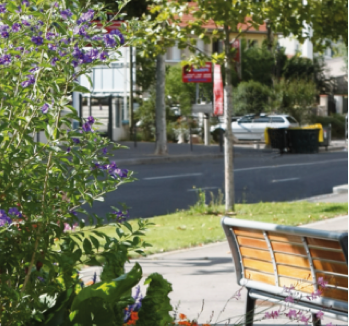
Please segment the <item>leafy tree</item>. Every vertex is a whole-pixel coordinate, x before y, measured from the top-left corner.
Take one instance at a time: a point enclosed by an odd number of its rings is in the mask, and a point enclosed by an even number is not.
[[[268,99],[270,91],[269,87],[260,83],[256,81],[251,80],[247,82],[241,82],[236,89],[234,93],[235,107],[235,114],[241,115],[246,114],[252,113],[259,114],[263,112],[268,103]]]
[[[290,80],[282,79],[274,84],[274,88],[270,89],[270,100],[269,105],[265,107],[269,111],[275,113],[285,113],[292,116],[301,123],[304,123],[309,117],[316,102],[316,96],[319,94],[316,88],[316,84],[312,81],[300,79],[294,79]]]

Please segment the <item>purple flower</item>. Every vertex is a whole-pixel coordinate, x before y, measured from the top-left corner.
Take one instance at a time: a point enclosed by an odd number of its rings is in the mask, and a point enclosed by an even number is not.
[[[46,102],[41,108],[41,110],[43,114],[47,114],[49,107],[49,106]]]
[[[15,32],[19,32],[21,28],[21,25],[18,23],[14,23],[12,26],[12,31]]]
[[[8,38],[9,36],[9,31],[8,33],[9,27],[8,25],[0,25],[0,33],[3,38]]]
[[[64,38],[62,39],[58,42],[63,43],[67,45],[68,45],[70,41],[70,38]]]
[[[53,44],[49,43],[51,44],[48,44],[48,46],[49,50],[54,51],[58,50],[57,49],[57,45]]]
[[[0,57],[0,66],[1,64],[5,65],[9,65],[11,62],[11,55],[7,54],[3,55],[5,56]]]
[[[35,67],[31,69],[30,68],[29,72],[33,73],[37,71],[38,69],[38,67]]]
[[[85,13],[83,14],[82,15],[80,19],[81,22],[85,22],[89,21],[93,18],[94,14],[94,10],[90,9]]]
[[[45,25],[44,24],[44,22],[40,20],[38,20],[38,24],[41,26]]]
[[[87,119],[87,121],[91,126],[95,121],[95,119],[91,116],[90,115]]]
[[[113,47],[112,48],[116,46],[116,42],[114,38],[114,37],[109,34],[107,34],[103,36],[104,40],[105,46],[109,47]]]
[[[72,64],[75,69],[79,64],[78,61],[74,60],[72,60]]]
[[[51,32],[47,32],[46,35],[46,39],[49,40],[50,40],[56,36],[56,33]]]
[[[88,53],[94,61],[95,60],[99,57],[98,56],[99,52],[98,49],[91,49]]]
[[[6,11],[6,4],[0,4],[0,13],[5,13]]]
[[[117,219],[117,222],[120,223],[125,222],[129,217],[129,213],[127,209],[125,213],[120,210],[119,211],[115,211],[111,214],[115,214]]]
[[[82,60],[82,63],[91,63],[93,60],[90,54],[86,53],[88,54],[84,54],[84,56]]]
[[[37,278],[40,282],[44,283],[45,281],[43,277],[39,276]]]
[[[91,124],[90,124],[87,122],[82,125],[82,129],[86,132],[91,132],[92,130]]]
[[[101,41],[103,38],[100,36],[96,35],[92,37],[91,40],[94,41]]]
[[[69,212],[75,216],[77,216],[77,212],[74,210],[70,210]]]
[[[55,66],[57,61],[58,61],[60,60],[56,57],[52,58],[51,62],[50,62],[52,66]]]
[[[108,57],[108,53],[105,51],[101,52],[99,55],[99,59],[103,61],[107,59]]]
[[[295,318],[293,319],[297,318],[297,314],[296,310],[292,310],[291,308],[287,314],[286,312],[286,316],[290,319]]]
[[[73,31],[73,33],[74,35],[79,34],[77,35],[86,36],[84,37],[88,36],[87,32],[86,31],[86,27],[84,26],[78,27],[80,26],[76,26]]]
[[[285,302],[293,303],[294,301],[293,297],[291,296],[289,296],[285,298]]]
[[[28,79],[21,83],[22,87],[25,88],[35,83],[35,79],[34,75],[28,75]]]
[[[60,11],[61,17],[65,20],[71,17],[72,15],[72,13],[70,9],[68,9]]]
[[[327,286],[328,282],[329,281],[327,281],[322,277],[318,277],[318,284],[323,287],[325,288]]]
[[[9,215],[13,215],[18,217],[22,217],[22,215],[16,207],[13,207],[9,209],[8,213]]]
[[[5,211],[1,209],[0,210],[0,226],[4,226],[6,223],[11,224],[12,222],[12,220],[7,216]]]
[[[73,143],[78,144],[80,143],[80,139],[76,138],[72,138]]]
[[[105,155],[106,155],[108,150],[107,149],[106,147],[102,149],[102,154]]]
[[[308,319],[306,315],[302,315],[300,319],[301,323],[302,322],[306,325],[308,325],[310,318],[309,316]]]
[[[121,32],[117,29],[113,30],[109,33],[112,35],[117,35],[120,41],[121,46],[122,45],[125,43],[125,39]]]
[[[30,5],[28,0],[23,0],[22,3],[24,5],[27,7],[29,7],[29,5]]]
[[[30,23],[26,20],[22,20],[22,24],[26,26],[31,26]]]
[[[72,53],[73,57],[74,57],[78,59],[82,59],[84,58],[84,54],[83,50],[81,50],[76,46],[75,46],[73,51]]]
[[[15,50],[18,51],[23,51],[24,49],[21,45],[20,47],[16,47]]]
[[[117,175],[119,178],[123,178],[127,177],[128,171],[127,169],[121,169],[117,167],[115,162],[110,162],[112,163],[108,165],[108,171],[111,177],[116,178],[117,178]]]
[[[66,56],[67,54],[68,53],[60,50],[58,50],[59,56],[62,57]]]
[[[66,151],[68,153],[72,152],[71,151],[71,147],[68,147]]]
[[[317,314],[316,312],[316,317],[320,320],[322,320],[324,315],[325,314],[321,311],[320,310]]]
[[[31,39],[34,44],[38,45],[42,45],[43,43],[43,38],[40,36],[33,36]]]

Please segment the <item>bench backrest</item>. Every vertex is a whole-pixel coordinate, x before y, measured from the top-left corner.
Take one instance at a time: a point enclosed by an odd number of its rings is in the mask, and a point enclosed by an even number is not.
[[[295,293],[300,300],[309,302],[308,297],[318,289],[322,292],[318,298],[312,298],[311,302],[323,306],[348,312],[348,233],[333,232],[250,221],[223,217],[221,222],[228,240],[235,265],[235,269],[238,283],[248,288],[252,288],[283,296],[289,296],[284,287],[295,287]],[[321,285],[321,278],[329,283],[324,289]]]

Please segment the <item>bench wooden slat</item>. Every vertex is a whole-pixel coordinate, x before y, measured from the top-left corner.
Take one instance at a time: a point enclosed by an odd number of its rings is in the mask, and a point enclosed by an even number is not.
[[[348,288],[348,277],[343,277],[336,275],[327,274],[323,273],[316,273],[316,278],[323,277],[330,285],[343,287]]]
[[[275,279],[274,275],[266,274],[251,270],[247,269],[245,269],[244,274],[246,279],[257,281],[273,285],[275,285]]]
[[[340,243],[338,241],[334,241],[321,239],[311,238],[307,237],[307,242],[309,245],[322,247],[324,248],[328,248],[342,250]]]
[[[326,298],[336,299],[344,301],[348,301],[348,292],[349,291],[336,288],[332,288],[326,287],[323,291],[322,297],[328,297]]]
[[[273,232],[268,232],[268,236],[271,241],[287,242],[302,243],[302,241],[301,237],[297,236],[281,234]]]
[[[239,236],[237,237],[238,243],[242,246],[246,246],[261,249],[268,249],[267,242],[266,244],[265,240],[261,240],[257,239],[244,237]]]
[[[313,259],[314,258],[318,258],[327,259],[335,261],[345,262],[346,261],[343,253],[341,252],[331,251],[323,250],[319,249],[309,248],[310,253]]]
[[[304,269],[298,268],[282,265],[277,265],[277,267],[278,275],[283,276],[288,276],[297,278],[297,279],[310,281],[312,282],[313,280],[310,269]]]
[[[278,263],[280,263],[292,266],[303,267],[310,267],[310,265],[308,259],[305,257],[294,255],[282,253],[276,253],[278,252],[274,253],[275,261]]]
[[[261,260],[270,261],[270,262],[272,261],[271,256],[269,251],[265,250],[261,250],[244,247],[240,247],[240,251],[242,256],[244,257],[257,258]]]
[[[306,252],[303,246],[299,246],[287,243],[271,241],[271,245],[274,251],[289,253],[304,255],[306,255]]]
[[[245,268],[251,268],[253,269],[261,272],[274,273],[274,271],[273,264],[271,263],[253,259],[243,258],[242,261]]]
[[[263,233],[261,231],[248,229],[240,228],[233,228],[234,232],[237,236],[245,236],[255,238],[259,238],[264,239]]]
[[[326,271],[341,274],[347,275],[348,273],[348,267],[346,264],[342,264],[333,262],[329,262],[315,259],[313,260],[313,264],[316,270],[321,271]]]
[[[314,287],[312,283],[311,282],[301,281],[295,278],[279,277],[279,286],[284,287],[289,287],[293,286],[296,290],[308,293],[312,293],[314,291]]]

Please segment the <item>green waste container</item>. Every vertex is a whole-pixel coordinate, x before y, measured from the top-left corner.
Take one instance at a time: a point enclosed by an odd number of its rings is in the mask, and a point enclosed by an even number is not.
[[[300,153],[304,154],[313,153],[318,153],[319,149],[319,135],[320,129],[290,129],[287,131],[288,145],[291,153]]]
[[[287,138],[287,134],[288,130],[285,128],[268,128],[268,134],[270,141],[271,148],[275,148],[279,149],[280,153],[288,152],[287,151],[288,143]]]

